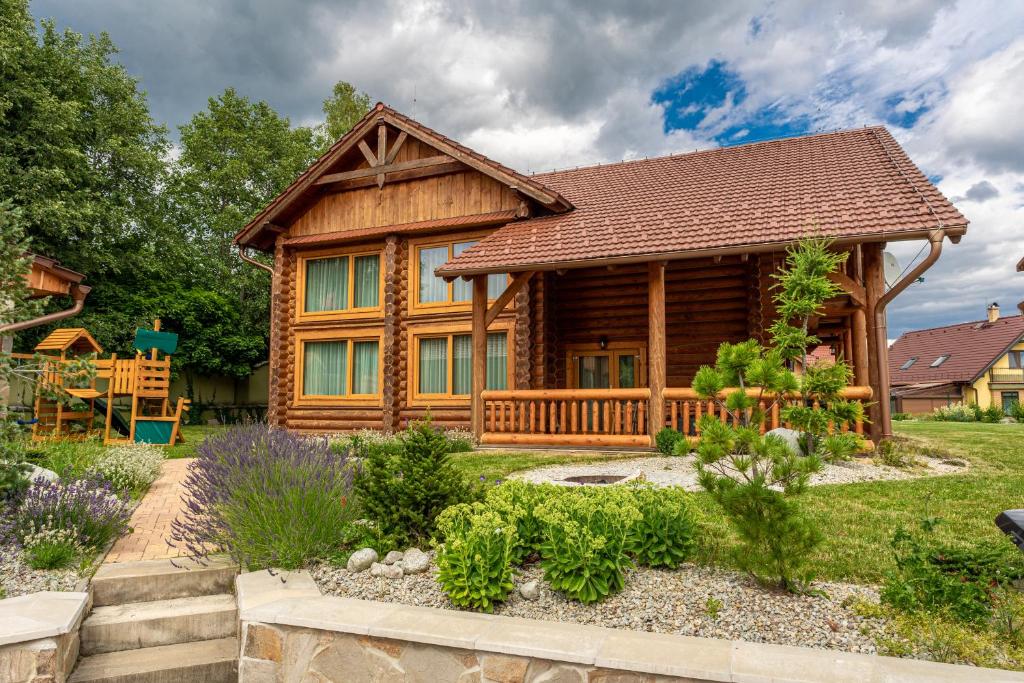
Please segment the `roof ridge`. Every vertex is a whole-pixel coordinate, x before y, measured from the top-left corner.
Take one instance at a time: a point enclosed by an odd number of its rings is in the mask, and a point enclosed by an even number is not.
[[[982,319],[926,328],[912,330],[905,332],[900,337],[928,332],[933,332],[939,330],[950,329],[965,326],[972,326],[990,322],[986,319]],[[995,323],[1017,319],[1024,319],[1024,314],[1001,316]]]
[[[874,131],[880,129],[888,131],[884,125],[865,126],[858,128],[847,128],[803,135],[794,135],[730,145],[722,145],[706,149],[697,149],[692,151],[676,152],[657,156],[632,159],[567,167],[531,173],[530,177],[554,175],[576,171],[582,171],[599,168],[607,168],[637,163],[662,161],[670,159],[725,152],[734,150],[747,149],[758,146],[765,146],[793,140],[809,140],[822,137],[836,136],[846,134]]]

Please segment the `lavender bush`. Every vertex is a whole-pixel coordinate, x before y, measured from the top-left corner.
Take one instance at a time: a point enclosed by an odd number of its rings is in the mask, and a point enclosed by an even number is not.
[[[21,544],[26,538],[42,529],[62,529],[75,531],[78,543],[85,549],[99,549],[108,542],[120,536],[127,528],[130,512],[127,502],[115,496],[108,482],[82,479],[68,483],[37,480],[32,483],[13,515],[9,533],[14,536],[13,540]]]
[[[223,433],[206,439],[199,447],[197,460],[190,466],[185,482],[185,511],[172,524],[172,543],[200,560],[210,552],[225,551],[250,570],[272,567],[292,570],[314,559],[329,558],[343,552],[355,511],[351,495],[353,472],[346,453],[332,452],[326,439],[302,437],[258,423],[233,427]]]

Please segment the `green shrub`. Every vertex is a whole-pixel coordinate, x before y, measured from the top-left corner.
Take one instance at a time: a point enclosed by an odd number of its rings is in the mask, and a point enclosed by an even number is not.
[[[83,478],[89,475],[89,470],[105,450],[101,441],[97,439],[73,440],[61,440],[38,442],[33,444],[29,452],[29,458],[40,466],[53,471],[62,479],[70,480]]]
[[[911,414],[903,412],[897,412],[892,414],[891,419],[894,421],[905,421],[913,419],[913,417]]]
[[[676,444],[681,441],[685,441],[684,435],[677,430],[666,427],[658,432],[655,439],[657,449],[664,455],[672,455],[676,454]]]
[[[689,494],[681,488],[656,488],[650,485],[636,485],[630,487],[633,500],[641,516],[633,528],[628,548],[637,563],[644,566],[676,568],[693,553],[695,546],[695,522],[689,506]]]
[[[1017,401],[1013,401],[1010,406],[1010,416],[1019,422],[1024,422],[1024,403]]]
[[[980,408],[975,404],[954,403],[949,405],[936,407],[931,415],[932,419],[937,421],[960,422],[970,422],[979,421],[982,416]]]
[[[882,464],[892,467],[901,468],[908,468],[915,465],[916,461],[913,455],[903,441],[893,438],[882,440],[876,447],[875,455]]]
[[[933,531],[939,520],[929,519],[922,522],[920,531],[913,533],[901,528],[895,532],[892,542],[895,558],[896,569],[888,573],[881,592],[882,601],[906,612],[924,611],[943,613],[963,622],[980,622],[990,617],[994,590],[1024,577],[1024,567],[1014,553],[1014,560],[1009,560],[1004,549],[988,544],[965,548],[957,548],[941,544],[933,538]]]
[[[79,541],[75,531],[67,528],[59,529],[46,526],[38,530],[31,531],[22,539],[23,554],[25,561],[32,569],[41,570],[63,569],[72,566],[85,551]]]
[[[89,469],[89,473],[94,474],[111,483],[116,490],[142,494],[159,476],[165,453],[160,447],[146,444],[131,444],[107,448],[96,457]]]
[[[460,607],[491,612],[496,604],[505,600],[514,587],[512,561],[517,544],[515,525],[481,503],[453,505],[438,516],[437,529],[443,542],[436,545],[437,550],[435,558],[438,568],[437,580],[454,605]]]
[[[982,411],[981,421],[987,423],[999,423],[1006,415],[1001,407],[1001,406],[993,404]]]
[[[425,540],[433,534],[437,516],[445,509],[458,503],[469,502],[479,496],[450,458],[448,440],[427,422],[418,422],[403,433],[399,448],[385,447],[363,448],[361,468],[354,485],[357,497],[366,515],[377,523],[383,532],[400,543]]]
[[[541,505],[534,511],[542,526],[541,563],[545,578],[554,589],[561,591],[568,597],[584,603],[593,603],[621,590],[624,585],[624,571],[633,565],[627,553],[633,527],[642,519],[629,491],[622,487],[596,489],[582,488],[568,490]]]
[[[16,498],[26,490],[29,484],[28,475],[30,468],[26,460],[25,437],[22,430],[11,413],[2,413],[0,417],[0,504]]]
[[[485,500],[487,507],[500,515],[506,522],[515,525],[517,541],[512,560],[514,564],[522,564],[531,554],[539,553],[541,542],[543,538],[543,529],[540,521],[536,515],[536,510],[543,502],[563,493],[567,489],[551,484],[535,484],[517,480],[507,480],[502,483],[489,489],[486,493]]]

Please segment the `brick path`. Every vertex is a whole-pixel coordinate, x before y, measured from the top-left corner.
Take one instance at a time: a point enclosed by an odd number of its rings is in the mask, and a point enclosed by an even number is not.
[[[155,481],[132,515],[130,525],[135,531],[119,539],[114,545],[103,562],[108,563],[126,562],[177,557],[182,553],[172,548],[165,542],[170,536],[171,524],[182,505],[181,498],[183,491],[182,483],[186,475],[186,468],[193,459],[170,459],[164,461],[160,477]]]

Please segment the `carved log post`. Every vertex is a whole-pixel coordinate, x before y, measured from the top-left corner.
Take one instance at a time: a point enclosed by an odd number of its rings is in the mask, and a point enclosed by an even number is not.
[[[488,306],[487,291],[487,275],[478,275],[473,277],[472,312],[472,384],[471,407],[471,428],[475,438],[480,439],[483,433],[484,421],[484,410],[482,394],[486,387],[487,328],[486,319]]]
[[[869,412],[871,422],[870,427],[871,438],[875,443],[879,443],[884,433],[884,426],[881,422],[880,402],[889,400],[889,386],[882,386],[880,369],[882,363],[887,363],[887,348],[879,348],[876,339],[874,310],[877,302],[886,290],[883,269],[882,244],[863,244],[862,248],[866,303],[867,331],[867,349],[869,383],[873,390],[872,402]]]
[[[284,236],[279,234],[276,240],[274,258],[274,270],[271,283],[269,346],[268,400],[267,421],[269,425],[275,426],[279,425],[279,403],[281,395],[280,379],[281,375],[281,350],[283,327],[282,314],[289,315],[291,311],[283,311],[286,305],[282,292],[287,270],[284,249]]]
[[[868,343],[868,333],[866,315],[864,308],[857,308],[851,316],[852,328],[852,341],[853,345],[852,358],[848,358],[847,362],[852,362],[854,374],[854,383],[859,386],[864,386],[870,383],[869,370]]]
[[[651,392],[650,407],[648,414],[648,431],[653,446],[656,434],[664,425],[664,405],[663,392],[665,388],[667,375],[666,346],[665,262],[650,262],[649,266],[648,279],[649,327],[648,336],[648,386]]]
[[[398,289],[397,264],[398,237],[390,234],[387,238],[383,254],[384,300],[384,326],[382,342],[383,385],[382,390],[383,415],[382,420],[384,430],[390,432],[397,428],[395,401],[397,390],[398,374],[400,370],[398,342],[398,316],[400,312],[397,299],[399,295]]]

